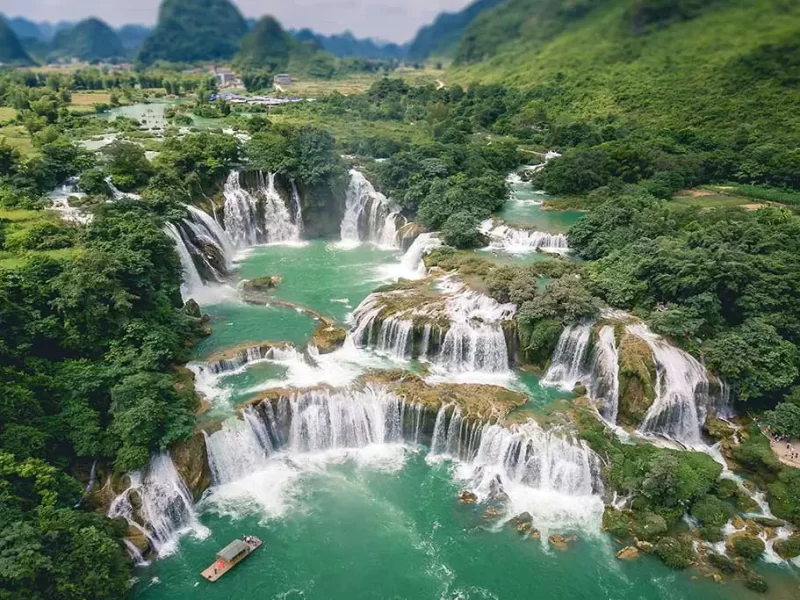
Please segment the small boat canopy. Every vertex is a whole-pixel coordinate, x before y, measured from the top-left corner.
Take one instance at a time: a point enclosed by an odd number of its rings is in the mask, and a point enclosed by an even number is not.
[[[233,541],[217,553],[217,557],[227,562],[231,562],[241,554],[249,552],[251,548],[247,543],[242,540],[238,539]]]

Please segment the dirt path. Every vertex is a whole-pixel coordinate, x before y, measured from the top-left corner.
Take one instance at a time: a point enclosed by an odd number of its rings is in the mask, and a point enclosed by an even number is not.
[[[782,463],[788,466],[796,468],[800,468],[800,441],[796,441],[790,444],[786,442],[780,442],[770,439],[770,444],[773,451]]]

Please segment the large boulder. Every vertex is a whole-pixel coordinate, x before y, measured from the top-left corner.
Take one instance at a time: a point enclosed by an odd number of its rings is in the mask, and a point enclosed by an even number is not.
[[[782,539],[775,541],[773,548],[778,555],[785,560],[790,560],[800,556],[800,532],[796,532],[787,539]]]
[[[254,303],[260,301],[273,294],[282,280],[282,277],[274,275],[270,276],[260,277],[244,281],[241,286],[242,297],[245,301]]]
[[[627,546],[619,551],[616,555],[617,559],[626,561],[635,559],[639,557],[639,551],[636,547],[632,546]]]
[[[143,556],[147,555],[151,549],[150,542],[143,532],[138,528],[133,526],[129,526],[125,537],[140,553]]]
[[[655,398],[654,384],[656,375],[655,363],[649,346],[642,339],[629,333],[625,333],[620,341],[619,354],[619,407],[618,420],[620,424],[632,427],[640,425]]]
[[[655,554],[660,558],[665,565],[671,568],[680,570],[688,568],[695,561],[696,555],[693,545],[692,539],[687,536],[681,536],[679,537],[664,537],[659,540],[654,549]]]
[[[566,551],[569,547],[570,544],[576,542],[578,538],[575,536],[566,536],[559,534],[553,534],[548,537],[549,544],[557,550],[562,551]]]

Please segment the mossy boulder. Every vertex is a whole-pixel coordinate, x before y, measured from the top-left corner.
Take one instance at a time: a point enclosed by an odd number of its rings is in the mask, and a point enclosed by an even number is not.
[[[510,525],[515,528],[518,532],[522,533],[526,533],[532,528],[533,520],[532,516],[528,512],[524,512],[512,518],[510,522]]]
[[[186,484],[196,502],[211,485],[211,474],[205,442],[202,432],[198,431],[188,440],[174,444],[170,449],[170,455],[177,471]]]
[[[282,280],[281,276],[274,275],[251,279],[243,282],[242,287],[243,291],[247,293],[267,293],[272,292],[278,287]]]
[[[794,559],[800,555],[800,532],[796,532],[787,539],[783,539],[775,541],[773,548],[780,557],[786,560]]]
[[[754,571],[748,570],[745,575],[744,585],[749,589],[759,593],[766,593],[768,590],[768,585],[765,579]]]
[[[709,564],[720,571],[730,574],[736,572],[736,563],[727,556],[713,552],[708,552],[706,555],[706,559]]]
[[[687,536],[682,536],[678,537],[664,537],[659,540],[655,547],[654,552],[662,561],[667,566],[673,569],[681,570],[687,568],[694,562],[696,555],[691,538]]]
[[[720,527],[708,526],[702,526],[699,531],[702,538],[704,540],[711,543],[717,543],[721,542],[725,539],[722,531]]]
[[[313,334],[312,341],[318,350],[320,354],[327,354],[335,351],[342,347],[347,337],[347,330],[343,328],[329,325],[322,323],[315,330]]]
[[[738,510],[744,512],[751,512],[757,509],[758,505],[753,498],[738,486],[736,482],[730,479],[721,478],[716,483],[713,492],[716,497],[722,500],[726,500],[733,503]]]
[[[202,316],[201,310],[199,305],[194,299],[190,299],[183,305],[183,312],[188,316],[195,318],[201,318]]]
[[[635,517],[632,524],[632,532],[635,537],[647,541],[654,541],[661,537],[667,531],[668,527],[666,520],[661,516],[650,512],[646,512]]]
[[[712,438],[721,441],[733,438],[735,434],[735,429],[728,423],[709,414],[706,419],[703,426],[704,431]]]
[[[754,560],[759,558],[763,553],[765,549],[765,543],[758,537],[745,531],[736,533],[730,536],[725,544],[728,551],[747,560]]]
[[[652,353],[647,343],[626,331],[620,340],[619,353],[619,407],[618,420],[621,425],[636,427],[641,423],[655,398],[654,386],[656,369]]]
[[[614,537],[620,540],[626,540],[630,535],[629,529],[631,519],[628,513],[616,509],[610,506],[606,506],[603,516],[602,523],[602,529],[610,534]]]
[[[703,526],[719,528],[725,525],[735,512],[734,507],[726,501],[721,500],[717,497],[712,495],[705,495],[693,504],[690,509],[691,515],[701,522]]]

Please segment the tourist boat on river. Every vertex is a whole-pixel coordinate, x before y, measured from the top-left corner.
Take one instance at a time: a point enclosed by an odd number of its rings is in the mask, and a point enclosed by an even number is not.
[[[201,573],[204,578],[212,582],[216,581],[248,556],[255,550],[262,545],[263,541],[254,536],[245,536],[241,539],[234,540],[217,553],[215,562],[207,568]]]

